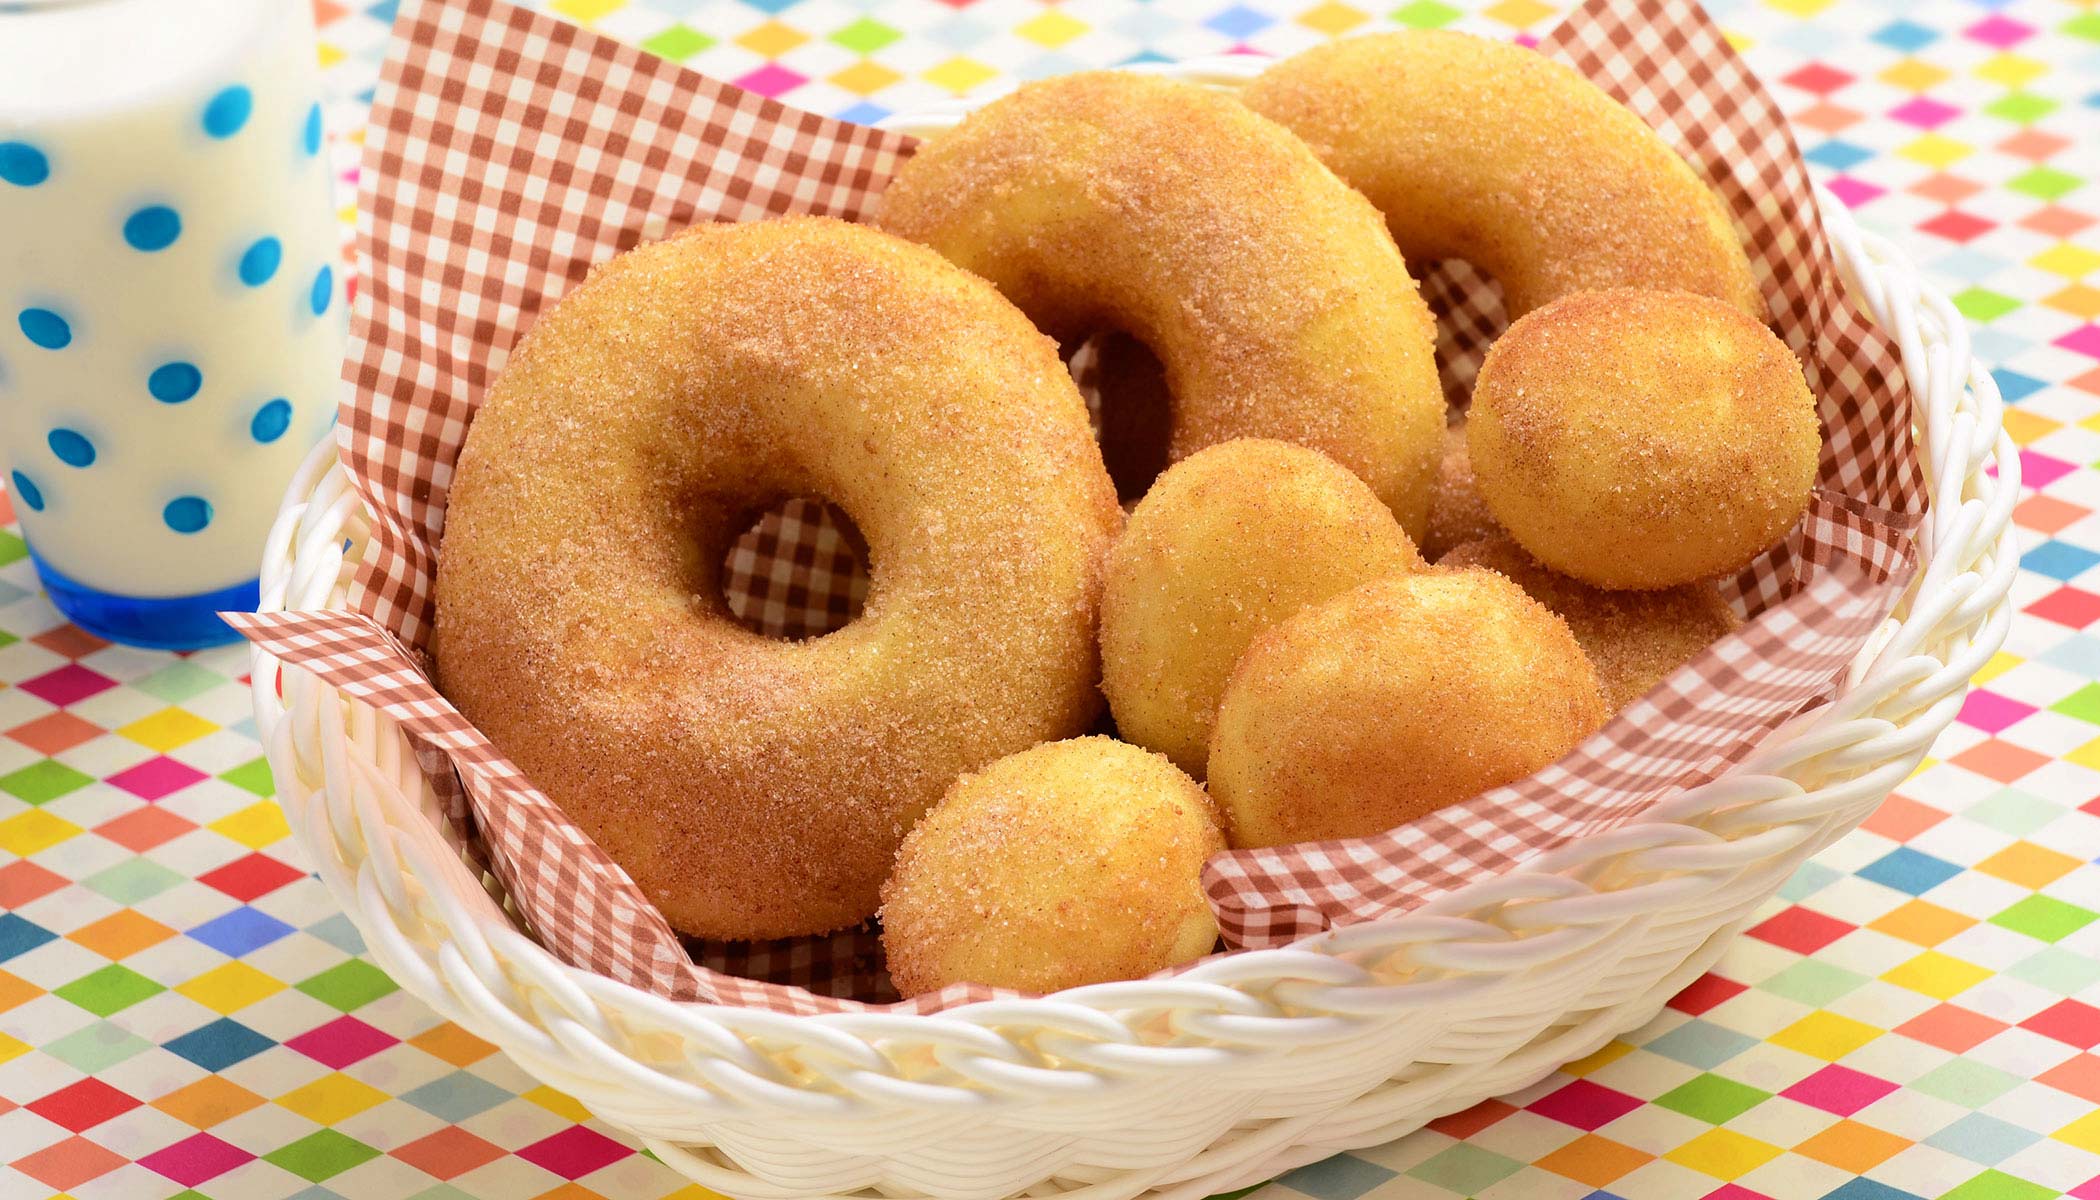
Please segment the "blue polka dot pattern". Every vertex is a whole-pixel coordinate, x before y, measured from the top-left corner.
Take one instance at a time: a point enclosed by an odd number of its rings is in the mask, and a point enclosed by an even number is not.
[[[246,86],[235,85],[222,90],[211,99],[203,113],[202,123],[205,130],[212,137],[222,139],[233,136],[245,126],[253,111],[253,94]]]
[[[12,488],[17,498],[33,511],[43,511],[45,502],[40,490],[31,480],[20,471],[12,471],[11,480]]]
[[[163,518],[168,527],[179,533],[190,534],[198,532],[208,525],[213,515],[211,506],[207,500],[193,496],[184,496],[169,502],[163,510]]]
[[[67,465],[78,468],[84,468],[93,464],[96,459],[96,449],[87,437],[72,429],[59,428],[51,431],[46,440],[54,455]]]
[[[278,238],[266,236],[256,241],[244,252],[239,265],[239,277],[244,284],[250,287],[258,287],[269,281],[277,272],[282,260],[282,246]]]
[[[303,130],[302,143],[305,153],[310,156],[317,155],[322,148],[324,129],[322,109],[319,103],[315,103],[309,110]]]
[[[45,349],[57,350],[66,348],[73,341],[73,333],[67,321],[57,313],[43,308],[30,308],[22,311],[18,317],[18,325],[24,335],[34,344]]]
[[[328,310],[332,301],[333,287],[333,275],[331,267],[323,266],[317,274],[312,285],[309,299],[312,312],[317,316],[325,314]]]
[[[294,413],[288,399],[278,398],[265,403],[257,412],[250,423],[251,434],[257,442],[267,444],[273,442],[282,436],[288,428]]]
[[[49,162],[45,154],[30,144],[17,141],[0,142],[0,180],[19,187],[32,187],[42,183],[50,176]]]
[[[127,243],[137,250],[151,252],[162,250],[175,242],[181,233],[181,219],[176,211],[166,206],[154,205],[141,208],[127,219],[123,227],[123,235]]]
[[[162,365],[151,372],[148,379],[148,390],[155,399],[170,404],[186,401],[195,396],[201,387],[202,378],[200,369],[188,362],[174,361]]]

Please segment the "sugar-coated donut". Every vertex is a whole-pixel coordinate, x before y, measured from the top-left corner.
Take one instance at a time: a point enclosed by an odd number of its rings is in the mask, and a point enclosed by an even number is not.
[[[1215,710],[1235,662],[1257,634],[1302,609],[1367,581],[1422,568],[1422,560],[1391,514],[1363,482],[1322,454],[1290,443],[1243,438],[1205,448],[1166,470],[1138,504],[1110,553],[1102,604],[1103,685],[1121,737],[1164,754],[1198,778],[1204,773]]]
[[[1491,537],[1459,546],[1438,560],[1440,566],[1487,568],[1504,575],[1565,620],[1597,672],[1608,712],[1615,713],[1640,697],[1713,642],[1739,628],[1742,622],[1711,581],[1649,591],[1606,591],[1545,568],[1502,532]]]
[[[1219,933],[1199,880],[1204,860],[1224,848],[1209,799],[1198,785],[1163,757],[1106,737],[1093,736],[1044,745],[1004,758],[960,780],[905,839],[882,897],[883,940],[892,981],[908,997],[961,981],[1039,992],[1142,976],[1208,954]]]
[[[1243,848],[1375,834],[1529,774],[1560,757],[1601,725],[1606,715],[1595,672],[1563,621],[1505,577],[1485,570],[1434,570],[1374,581],[1306,610],[1256,638],[1230,678],[1218,713],[1209,763],[1209,786],[1233,846]]]
[[[1051,343],[995,291],[920,246],[831,219],[798,218],[700,228],[612,259],[536,322],[472,423],[452,484],[437,579],[435,653],[444,693],[620,864],[679,931],[719,939],[773,938],[832,930],[870,915],[902,835],[957,775],[1021,748],[1084,730],[1099,709],[1095,644],[1100,568],[1121,517],[1080,397]],[[721,595],[722,564],[730,542],[770,500],[819,495],[841,507],[865,537],[872,585],[862,616],[833,634],[794,643],[764,638],[735,623]]]
[[[1442,259],[1463,259],[1497,279],[1512,319],[1570,292],[1620,286],[1685,289],[1711,295],[1761,320],[1767,313],[1731,218],[1712,191],[1651,127],[1577,72],[1527,48],[1455,32],[1420,30],[1343,39],[1309,49],[1268,69],[1244,90],[1244,103],[1296,131],[1332,169],[1383,211],[1401,251],[1414,266]]]
[[[1725,304],[1694,294],[1621,289],[1568,296],[1517,320],[1489,349],[1476,383],[1466,426],[1477,486],[1497,520],[1529,552],[1548,567],[1601,587],[1619,589],[1663,588],[1735,572],[1783,536],[1804,513],[1817,473],[1821,442],[1816,405],[1794,354],[1764,326]]]
[[[1437,480],[1432,494],[1427,530],[1420,546],[1421,553],[1434,562],[1461,544],[1500,534],[1501,530],[1477,489],[1463,425],[1451,426],[1446,435]]]
[[[898,173],[881,200],[880,226],[930,246],[993,283],[1051,335],[1067,342],[1105,327],[1125,330],[1143,341],[1162,362],[1172,397],[1171,459],[1238,437],[1271,437],[1319,449],[1362,477],[1414,535],[1423,528],[1445,406],[1434,360],[1434,322],[1377,212],[1315,159],[1289,131],[1200,86],[1121,72],[1092,72],[1027,84],[924,143]]]

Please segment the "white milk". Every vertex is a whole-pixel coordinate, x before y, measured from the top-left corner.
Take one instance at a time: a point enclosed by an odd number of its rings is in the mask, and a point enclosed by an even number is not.
[[[62,609],[67,602],[49,571],[115,597],[189,597],[238,587],[255,579],[263,539],[293,469],[333,419],[347,311],[328,156],[322,143],[311,8],[305,0],[0,0],[0,456],[23,530]]]

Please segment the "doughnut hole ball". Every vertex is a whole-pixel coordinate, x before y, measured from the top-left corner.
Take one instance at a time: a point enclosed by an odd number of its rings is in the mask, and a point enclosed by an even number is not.
[[[1816,477],[1821,439],[1815,402],[1793,353],[1767,329],[1728,304],[1688,293],[1620,289],[1574,294],[1519,318],[1489,350],[1476,383],[1466,427],[1477,486],[1500,525],[1545,566],[1602,588],[1661,589],[1735,572],[1786,534],[1805,512]]]
[[[1486,570],[1438,570],[1374,581],[1304,611],[1257,638],[1235,668],[1218,713],[1209,763],[1209,786],[1236,849],[1373,835],[1524,776],[1556,760],[1602,724],[1606,713],[1596,674],[1564,622],[1506,578]]]
[[[1103,595],[1102,632],[1103,685],[1121,737],[1161,753],[1195,777],[1204,773],[1215,711],[1235,662],[1257,634],[1301,609],[1371,580],[1422,568],[1422,559],[1391,513],[1362,480],[1319,452],[1273,440],[1242,439],[1202,449],[1164,472],[1133,512],[1109,556]]]
[[[1484,567],[1506,576],[1565,620],[1596,670],[1608,710],[1614,714],[1642,696],[1711,643],[1741,627],[1741,620],[1709,580],[1647,591],[1606,591],[1545,568],[1505,535],[1498,535],[1459,546],[1438,560],[1440,567]]]
[[[963,981],[1040,993],[1144,975],[1209,954],[1219,933],[1199,880],[1204,861],[1225,845],[1203,789],[1162,756],[1100,735],[1050,743],[996,761],[979,773],[962,776],[905,839],[882,896],[883,941],[893,982],[908,997]]]

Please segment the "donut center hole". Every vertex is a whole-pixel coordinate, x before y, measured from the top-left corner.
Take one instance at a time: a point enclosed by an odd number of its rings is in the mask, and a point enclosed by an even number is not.
[[[1163,365],[1144,343],[1128,333],[1113,329],[1099,332],[1076,345],[1067,362],[1088,405],[1090,418],[1109,474],[1116,487],[1119,500],[1127,506],[1141,498],[1169,463],[1172,403]]]
[[[731,615],[746,628],[765,637],[783,640],[804,640],[835,632],[861,616],[870,584],[866,541],[844,510],[817,497],[790,497],[755,510],[750,522],[732,541],[722,563],[722,597]]]
[[[1462,259],[1448,259],[1421,264],[1417,276],[1422,294],[1437,318],[1436,361],[1448,404],[1456,415],[1468,404],[1477,372],[1489,346],[1509,325],[1503,289],[1493,276]]]

